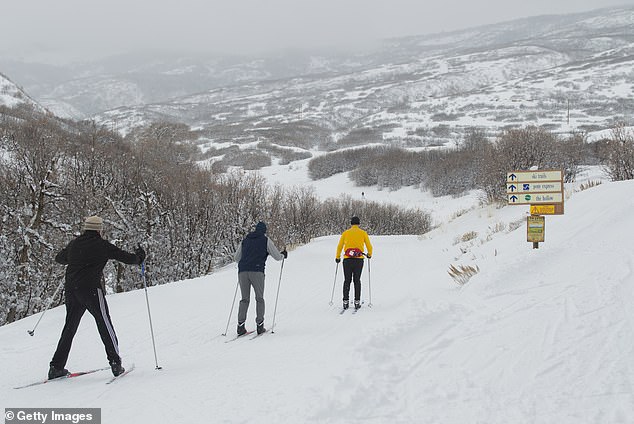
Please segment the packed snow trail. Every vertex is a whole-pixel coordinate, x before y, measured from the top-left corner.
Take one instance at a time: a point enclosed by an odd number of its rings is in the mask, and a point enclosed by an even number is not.
[[[547,217],[546,240],[537,250],[525,241],[525,207],[473,209],[423,236],[371,236],[375,251],[371,260],[372,308],[367,307],[367,266],[362,275],[365,305],[358,314],[339,315],[342,277],[338,277],[334,305],[329,306],[335,265],[334,256],[338,235],[321,238],[290,252],[284,267],[274,332],[257,339],[223,343],[235,335],[235,315],[226,336],[222,337],[238,277],[234,264],[206,277],[148,289],[159,360],[164,369],[156,372],[143,290],[109,296],[110,311],[119,339],[125,364],[137,364],[131,375],[106,387],[99,372],[56,385],[42,385],[16,391],[12,388],[44,377],[63,324],[64,308],[51,309],[32,338],[27,332],[39,317],[34,316],[0,328],[1,407],[102,407],[103,422],[233,422],[400,423],[634,423],[634,374],[630,364],[634,354],[634,255],[628,235],[633,234],[634,182],[603,184],[567,198],[565,216]],[[93,321],[86,315],[77,334],[67,366],[71,371],[101,367],[107,361]],[[266,270],[267,325],[271,324],[280,265],[269,260]],[[480,270],[463,288],[456,285],[446,273],[450,264],[477,265]],[[255,328],[252,303],[246,329]],[[462,237],[471,231],[478,234],[475,238]]]

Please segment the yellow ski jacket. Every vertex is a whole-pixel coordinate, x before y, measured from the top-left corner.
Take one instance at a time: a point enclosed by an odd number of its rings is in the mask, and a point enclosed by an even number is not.
[[[372,247],[367,232],[363,230],[357,225],[352,225],[349,229],[343,232],[338,243],[336,254],[336,258],[339,259],[342,251],[345,247],[344,259],[357,256],[347,254],[350,249],[357,249],[362,252],[364,251],[364,244],[367,250],[367,255],[372,257]]]

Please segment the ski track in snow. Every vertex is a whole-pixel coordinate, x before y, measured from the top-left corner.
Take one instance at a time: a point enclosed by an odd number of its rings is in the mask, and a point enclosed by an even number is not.
[[[634,352],[634,255],[625,234],[632,234],[632,199],[622,194],[633,190],[632,182],[606,184],[569,196],[564,217],[547,217],[546,242],[533,250],[525,240],[525,226],[510,231],[508,225],[526,216],[522,207],[472,209],[423,236],[372,236],[375,254],[362,276],[364,306],[357,314],[340,314],[342,270],[339,264],[333,306],[329,306],[336,264],[333,260],[338,236],[323,237],[292,251],[285,263],[274,333],[223,343],[235,334],[235,307],[227,335],[223,336],[236,284],[237,271],[233,264],[209,276],[149,289],[159,362],[163,370],[155,371],[143,290],[109,296],[110,308],[124,355],[124,363],[136,363],[135,372],[111,385],[105,385],[109,373],[97,373],[58,383],[53,391],[48,384],[18,391],[11,387],[43,378],[63,322],[63,307],[49,310],[32,338],[26,333],[38,319],[34,316],[0,328],[0,361],[4,377],[0,383],[0,406],[65,407],[102,406],[104,422],[166,422],[275,423],[500,423],[634,423],[634,374],[631,364]],[[93,321],[86,315],[77,333],[68,366],[73,370],[90,369],[106,360]],[[266,327],[270,329],[281,263],[269,259],[266,270]],[[459,288],[446,273],[450,264],[478,265],[480,272]],[[253,329],[255,303],[252,299],[246,328]],[[478,234],[468,242],[458,241],[468,230]],[[369,307],[368,276],[371,281],[373,307]]]
[[[548,273],[540,272],[523,286],[506,290],[496,285],[494,294],[469,299],[463,304],[444,305],[431,309],[424,302],[417,306],[417,314],[394,326],[394,330],[377,336],[365,345],[363,356],[367,366],[382,364],[366,373],[351,371],[341,378],[337,399],[328,399],[324,415],[334,407],[336,419],[331,422],[419,422],[421,403],[425,405],[425,418],[431,422],[528,422],[573,422],[620,422],[631,413],[634,398],[631,383],[632,374],[628,359],[632,357],[632,315],[621,299],[633,299],[631,284],[625,297],[619,282],[632,279],[632,257],[625,259],[627,274],[614,276],[591,260],[582,263],[587,265],[585,285],[575,285],[573,280],[547,283]],[[602,246],[605,257],[621,257],[624,250]],[[580,350],[591,353],[590,361],[580,361],[576,353]],[[481,344],[496,347],[484,356],[478,354]],[[580,256],[593,254],[593,248],[581,248]],[[608,406],[597,409],[593,404],[604,401]],[[550,316],[548,320],[538,320],[541,312]],[[354,386],[343,399],[339,394]],[[571,413],[570,404],[580,405]],[[538,398],[533,393],[547,393]],[[556,386],[551,382],[566,382]]]

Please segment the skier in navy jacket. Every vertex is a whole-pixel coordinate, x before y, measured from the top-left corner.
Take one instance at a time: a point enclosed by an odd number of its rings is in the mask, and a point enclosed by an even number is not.
[[[145,258],[145,251],[139,246],[134,253],[129,253],[120,249],[101,237],[103,229],[103,219],[97,216],[87,217],[83,226],[84,232],[72,241],[56,255],[55,260],[59,263],[67,266],[65,276],[65,294],[66,320],[54,355],[50,363],[48,378],[52,379],[64,376],[70,373],[64,368],[68,358],[73,340],[83,314],[87,310],[93,315],[113,373],[116,377],[125,371],[121,364],[116,334],[110,317],[102,283],[103,276],[102,272],[108,260],[113,259],[128,264],[141,264]]]
[[[280,252],[273,242],[265,235],[267,228],[265,222],[258,222],[254,231],[248,234],[243,240],[235,253],[234,258],[238,263],[238,278],[242,296],[239,304],[237,334],[240,336],[246,334],[245,322],[250,301],[250,288],[253,286],[256,298],[256,319],[257,333],[261,334],[265,332],[264,323],[265,301],[264,303],[265,262],[269,254],[275,259],[279,261],[286,258],[288,254],[285,249]]]

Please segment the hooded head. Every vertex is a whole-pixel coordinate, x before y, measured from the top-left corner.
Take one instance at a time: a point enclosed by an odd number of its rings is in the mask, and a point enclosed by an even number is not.
[[[267,229],[267,227],[265,223],[261,221],[257,223],[255,227],[255,232],[266,233]]]
[[[101,217],[97,216],[92,216],[85,218],[83,225],[83,231],[95,231],[102,232],[103,230],[103,220]]]
[[[351,225],[360,225],[360,221],[359,217],[355,216],[354,215],[351,219]]]

